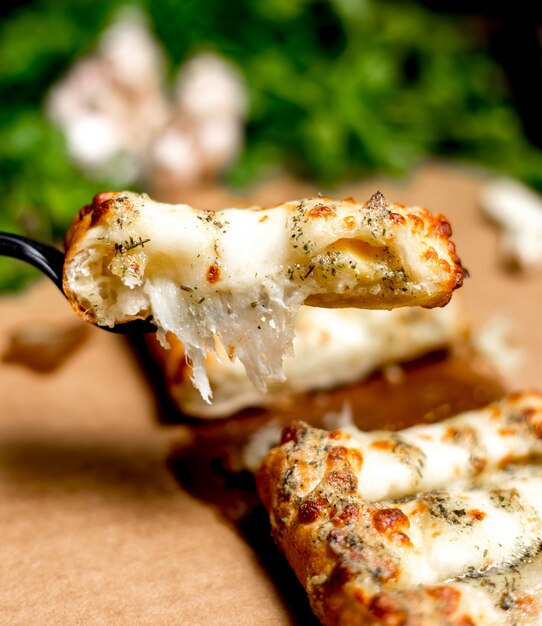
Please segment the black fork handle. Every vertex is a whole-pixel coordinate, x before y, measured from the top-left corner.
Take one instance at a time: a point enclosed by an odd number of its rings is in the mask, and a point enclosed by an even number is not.
[[[64,260],[64,254],[53,246],[35,241],[22,236],[4,232],[0,232],[0,256],[5,256],[13,258],[29,263],[38,269],[54,282],[54,283],[63,293],[62,284],[62,279]]]

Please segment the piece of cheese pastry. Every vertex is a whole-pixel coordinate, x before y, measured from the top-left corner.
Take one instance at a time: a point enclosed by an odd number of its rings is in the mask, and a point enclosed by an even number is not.
[[[258,490],[270,514],[274,537],[307,591],[316,614],[325,625],[483,626],[540,624],[542,619],[542,559],[539,554],[542,541],[542,466],[538,462],[542,455],[542,395],[535,393],[511,394],[498,403],[435,424],[421,425],[397,432],[362,432],[353,427],[327,432],[297,422],[283,431],[283,443],[268,454],[257,475]]]
[[[304,306],[300,307],[295,323],[294,354],[284,360],[285,382],[269,384],[266,394],[262,393],[252,385],[240,360],[230,360],[221,342],[217,342],[217,354],[207,354],[205,365],[213,396],[212,404],[205,403],[191,383],[191,366],[186,362],[184,347],[175,337],[167,337],[172,349],[163,349],[153,337],[149,337],[150,348],[162,367],[171,398],[182,413],[200,418],[211,419],[227,417],[247,407],[272,406],[286,396],[314,390],[321,390],[361,381],[375,371],[388,365],[412,360],[430,352],[460,344],[465,341],[468,333],[466,317],[458,299],[454,298],[446,307],[431,309],[408,307],[385,311],[354,309],[328,309]]]
[[[283,380],[282,357],[291,353],[295,316],[302,303],[324,307],[359,307],[373,309],[389,309],[401,306],[440,307],[448,302],[454,289],[461,285],[464,273],[450,238],[451,230],[445,218],[422,209],[389,204],[379,192],[363,205],[350,200],[338,202],[322,197],[290,202],[268,209],[226,209],[218,211],[196,210],[188,206],[156,203],[144,195],[124,192],[98,194],[91,205],[83,208],[67,233],[63,289],[75,311],[88,321],[107,326],[151,316],[164,338],[166,331],[175,334],[182,343],[192,366],[194,382],[206,400],[211,394],[205,371],[205,355],[215,350],[215,336],[219,337],[230,358],[239,357],[253,383],[263,392],[267,379]]]

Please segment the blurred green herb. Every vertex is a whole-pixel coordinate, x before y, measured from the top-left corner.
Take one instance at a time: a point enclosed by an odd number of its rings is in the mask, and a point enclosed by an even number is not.
[[[148,12],[155,32],[168,51],[171,73],[190,54],[205,48],[220,52],[240,67],[250,91],[251,105],[245,150],[226,176],[231,183],[243,186],[271,168],[287,169],[327,185],[375,171],[401,174],[428,155],[445,155],[495,167],[516,176],[542,190],[542,155],[525,139],[520,120],[509,99],[501,71],[482,44],[470,20],[433,13],[411,0],[240,0],[141,0],[138,4]],[[0,28],[0,170],[3,192],[0,229],[25,233],[43,240],[60,239],[74,213],[96,192],[113,185],[111,181],[90,181],[69,162],[62,136],[43,118],[42,107],[47,90],[77,58],[89,52],[123,0],[32,0],[7,14]],[[0,288],[16,288],[33,273],[19,262],[0,261]]]

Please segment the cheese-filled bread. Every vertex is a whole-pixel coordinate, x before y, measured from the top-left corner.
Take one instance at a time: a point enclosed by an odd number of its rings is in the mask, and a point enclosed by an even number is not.
[[[364,204],[319,197],[290,202],[268,209],[225,209],[217,211],[196,210],[186,205],[172,205],[153,202],[148,196],[125,192],[97,194],[92,204],[82,209],[67,234],[63,289],[75,311],[87,320],[108,327],[134,319],[152,317],[163,338],[170,331],[181,341],[192,366],[194,383],[207,401],[211,393],[205,370],[205,355],[215,350],[215,336],[219,337],[230,358],[240,358],[251,381],[263,392],[267,380],[283,380],[282,357],[291,354],[295,315],[302,303],[324,307],[359,307],[371,309],[389,309],[402,306],[444,306],[465,275],[450,238],[451,230],[445,218],[421,208],[389,204],[379,192]]]
[[[329,432],[294,423],[283,431],[282,444],[269,452],[257,474],[258,490],[270,515],[274,538],[307,591],[316,614],[325,625],[502,626],[541,624],[542,618],[542,464],[542,396],[537,393],[515,393],[488,407],[429,425],[420,425],[396,432],[361,432],[353,426]]]
[[[249,407],[272,406],[287,396],[317,390],[331,389],[341,385],[360,382],[372,373],[388,365],[412,360],[433,351],[461,344],[468,335],[466,316],[458,299],[454,298],[446,307],[431,309],[408,307],[385,311],[354,309],[328,309],[304,306],[300,307],[295,323],[294,354],[284,359],[285,382],[269,384],[266,394],[253,386],[239,360],[230,360],[222,344],[217,341],[217,353],[207,354],[205,365],[213,396],[212,404],[205,403],[191,383],[192,372],[182,345],[174,336],[167,336],[172,349],[163,349],[153,337],[149,338],[151,348],[162,368],[170,395],[176,407],[184,414],[206,419],[227,417]]]

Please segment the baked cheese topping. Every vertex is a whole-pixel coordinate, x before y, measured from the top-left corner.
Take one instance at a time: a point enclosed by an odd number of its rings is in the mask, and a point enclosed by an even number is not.
[[[450,240],[451,230],[446,220],[423,209],[388,204],[380,193],[362,206],[351,200],[337,202],[321,197],[291,202],[268,209],[226,209],[218,211],[198,211],[186,205],[169,205],[151,201],[147,196],[127,192],[98,194],[92,205],[83,209],[68,233],[63,289],[75,310],[87,320],[107,326],[151,316],[164,337],[170,331],[180,339],[192,365],[194,382],[207,401],[211,394],[205,371],[205,354],[215,351],[215,336],[219,337],[230,358],[239,358],[256,387],[265,391],[266,380],[283,380],[282,357],[291,354],[295,315],[302,303],[325,307],[356,307],[380,309],[419,305],[429,307],[445,305],[465,275]]]
[[[297,422],[283,432],[283,444],[270,452],[257,475],[259,492],[270,513],[274,535],[309,594],[315,612],[325,624],[400,624],[433,625],[540,624],[540,580],[533,574],[542,542],[542,465],[535,462],[542,456],[542,397],[538,393],[513,394],[483,410],[470,412],[437,424],[418,426],[394,433],[364,433],[352,427],[326,432]],[[533,464],[517,464],[529,458]]]

